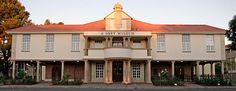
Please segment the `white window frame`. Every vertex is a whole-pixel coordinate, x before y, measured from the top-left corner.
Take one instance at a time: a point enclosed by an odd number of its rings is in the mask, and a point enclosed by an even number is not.
[[[157,34],[157,51],[162,52],[166,51],[165,44],[165,34]]]
[[[190,52],[191,50],[191,44],[189,43],[191,43],[190,39],[190,35],[188,34],[182,34],[182,51],[185,52]]]
[[[94,48],[103,48],[103,41],[101,40],[95,40],[94,43],[95,41]]]
[[[29,52],[30,50],[30,34],[23,34],[22,37],[22,52]]]
[[[135,78],[141,78],[141,64],[139,63],[132,63],[132,77]]]
[[[54,34],[46,34],[46,47],[45,51],[48,52],[53,52],[54,50]]]
[[[95,75],[96,73],[96,78],[103,78],[104,76],[104,64],[100,63],[96,63],[96,71]]]
[[[207,52],[215,52],[215,48],[214,39],[214,35],[207,35],[206,38],[206,48]]]
[[[72,49],[70,49],[74,52],[78,52],[79,50],[80,38],[80,34],[72,34]]]
[[[141,40],[134,40],[133,43],[132,48],[141,48]]]

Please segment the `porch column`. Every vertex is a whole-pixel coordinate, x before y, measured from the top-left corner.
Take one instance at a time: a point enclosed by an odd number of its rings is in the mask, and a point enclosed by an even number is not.
[[[130,84],[131,81],[130,76],[131,78],[130,73],[131,75],[130,70],[130,66],[131,68],[130,64],[131,60],[125,60],[127,61],[123,61],[123,82],[121,83],[128,85],[126,84]]]
[[[37,61],[37,65],[36,74],[36,81],[39,82],[40,81],[39,78],[40,73],[39,75],[40,65],[40,61]]]
[[[105,83],[108,83],[109,82],[108,71],[108,60],[105,60]]]
[[[123,47],[127,47],[126,44],[126,37],[123,37]]]
[[[204,70],[204,65],[206,64],[202,64],[202,75],[204,76],[205,75]]]
[[[84,83],[88,83],[89,73],[88,75],[89,71],[89,65],[88,60],[84,60],[84,68],[85,66],[84,71]]]
[[[12,63],[13,66],[12,71],[12,78],[15,79],[15,60],[13,60]]]
[[[63,80],[64,74],[64,61],[61,61],[61,80]]]
[[[197,77],[199,78],[199,62],[201,61],[196,61],[196,65],[195,72]]]
[[[130,48],[131,47],[130,44],[130,37],[128,37],[127,47]]]
[[[150,37],[147,37],[147,56],[151,56],[151,52],[150,41]]]
[[[108,47],[112,47],[112,41],[113,37],[110,37],[110,42],[109,40],[110,43],[109,44],[110,46]]]
[[[145,73],[146,79],[146,83],[151,83],[151,60],[147,60],[146,67],[146,75]]]
[[[128,60],[127,63],[128,67],[127,68],[127,84],[130,84],[131,82],[131,71],[130,73],[131,65],[131,60]]]
[[[109,76],[108,82],[109,84],[113,83],[112,78],[112,60],[109,60],[108,63],[108,78]]]
[[[172,67],[172,78],[176,77],[175,76],[175,67],[174,69],[175,65],[174,66],[175,62],[176,61],[171,61]]]
[[[224,74],[224,61],[221,61],[221,72],[223,76]]]
[[[105,37],[105,48],[106,48],[110,47],[108,45],[108,37]]]
[[[85,56],[88,56],[88,37],[85,37],[85,48],[84,53],[85,51]]]
[[[212,63],[211,61],[210,66],[211,77],[213,77],[213,61]]]

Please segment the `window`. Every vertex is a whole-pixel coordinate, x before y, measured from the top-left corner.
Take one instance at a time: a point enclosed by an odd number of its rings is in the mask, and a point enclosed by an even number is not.
[[[79,51],[79,48],[80,36],[79,34],[72,34],[72,51]]]
[[[163,34],[157,34],[157,51],[165,51],[165,35]]]
[[[141,48],[141,41],[139,40],[135,40],[137,41],[133,41],[133,48]]]
[[[103,64],[97,63],[96,66],[96,78],[103,78],[103,71],[104,69]]]
[[[190,35],[188,34],[183,34],[182,37],[182,51],[184,52],[192,50],[190,48]]]
[[[22,46],[22,51],[27,52],[31,51],[30,50],[30,35],[28,34],[23,34],[23,38],[22,41],[23,39]]]
[[[52,52],[54,49],[54,34],[47,34],[46,37],[46,51],[48,52]]]
[[[102,40],[95,40],[95,44],[94,48],[102,48],[103,47]]]
[[[114,37],[112,41],[112,47],[122,47],[123,45],[123,38],[121,37]]]
[[[133,63],[132,66],[132,77],[135,78],[140,78],[140,63]]]
[[[206,48],[208,52],[215,51],[214,46],[214,35],[207,35],[206,44],[207,42],[206,47]]]

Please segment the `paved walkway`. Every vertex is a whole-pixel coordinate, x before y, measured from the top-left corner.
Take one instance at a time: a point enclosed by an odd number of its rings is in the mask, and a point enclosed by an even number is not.
[[[52,85],[51,83],[47,83],[43,82],[45,83],[40,83],[33,85],[4,85],[0,86],[0,88],[87,88],[104,89],[177,89],[194,88],[235,88],[236,90],[236,86],[203,86],[191,83],[185,83],[185,85],[183,86],[154,86],[151,84],[136,84],[124,85],[120,83],[115,83],[110,85],[102,84],[97,84],[93,83],[80,85]]]

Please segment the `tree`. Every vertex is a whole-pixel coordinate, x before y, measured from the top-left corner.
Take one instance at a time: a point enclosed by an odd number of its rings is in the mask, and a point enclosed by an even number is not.
[[[44,25],[48,25],[52,24],[49,19],[46,19],[44,23]]]
[[[232,42],[230,46],[230,49],[235,50],[236,50],[236,15],[235,15],[232,20],[229,21],[229,30],[226,31],[226,36],[230,42],[231,40]]]
[[[31,20],[28,19],[30,14],[26,11],[24,6],[17,0],[0,0],[0,37],[1,41],[0,46],[1,50],[0,63],[0,73],[1,73],[6,77],[8,77],[10,67],[12,66],[9,60],[9,59],[11,56],[11,40],[12,40],[11,36],[6,33],[5,31],[7,30],[16,28],[29,25],[32,25]]]
[[[63,22],[53,23],[48,19],[46,19],[44,23],[44,25],[64,25],[64,23]]]

